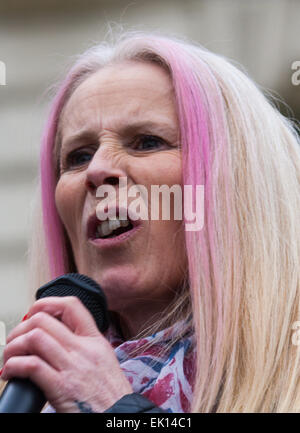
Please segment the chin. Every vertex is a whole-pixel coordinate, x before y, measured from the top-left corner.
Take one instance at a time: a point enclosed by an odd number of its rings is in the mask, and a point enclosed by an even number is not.
[[[124,300],[131,298],[134,294],[138,294],[140,290],[139,289],[138,278],[136,272],[128,270],[123,268],[121,269],[112,269],[107,271],[101,272],[90,272],[89,275],[100,285],[104,292],[110,305],[112,299],[115,299],[117,303],[118,301],[124,304]]]

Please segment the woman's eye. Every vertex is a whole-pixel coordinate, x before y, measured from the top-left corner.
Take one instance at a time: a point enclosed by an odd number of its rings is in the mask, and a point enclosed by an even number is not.
[[[80,150],[76,150],[67,155],[66,161],[64,165],[68,168],[70,169],[75,168],[79,166],[81,166],[87,163],[91,160],[93,155],[90,153],[86,151]]]
[[[144,135],[146,136],[141,136],[137,138],[134,142],[134,149],[136,150],[140,150],[142,151],[155,149],[165,145],[165,144],[164,140],[158,137],[149,135]]]

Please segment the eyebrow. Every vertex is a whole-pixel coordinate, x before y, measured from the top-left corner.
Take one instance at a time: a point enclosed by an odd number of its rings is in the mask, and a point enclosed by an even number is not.
[[[120,128],[121,135],[136,133],[140,131],[150,132],[154,129],[156,133],[166,134],[174,139],[178,137],[178,132],[177,128],[166,122],[166,123],[152,121],[140,122],[135,122]],[[84,129],[71,135],[66,138],[61,140],[60,147],[64,146],[64,147],[76,142],[98,139],[98,135],[94,131],[86,129]]]

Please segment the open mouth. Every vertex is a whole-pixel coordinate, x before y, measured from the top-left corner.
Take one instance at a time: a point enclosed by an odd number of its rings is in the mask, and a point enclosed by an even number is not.
[[[129,232],[135,228],[136,226],[140,225],[140,221],[132,221],[128,215],[126,220],[122,219],[119,219],[119,215],[117,212],[117,216],[113,219],[108,219],[104,221],[99,220],[95,214],[90,217],[88,221],[87,230],[87,235],[88,239],[103,239],[116,238],[122,235],[127,232]]]
[[[96,239],[100,238],[102,239],[113,238],[118,236],[133,229],[133,226],[130,220],[120,220],[116,219],[114,220],[108,220],[103,222],[97,226],[95,236]]]

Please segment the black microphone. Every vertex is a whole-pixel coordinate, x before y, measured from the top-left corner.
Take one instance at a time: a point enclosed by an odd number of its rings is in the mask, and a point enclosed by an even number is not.
[[[46,284],[39,288],[36,294],[36,299],[39,299],[50,296],[77,296],[92,315],[100,332],[106,331],[109,325],[109,318],[106,298],[101,287],[93,280],[85,275],[73,273],[61,276]],[[22,379],[16,378],[10,380],[6,386],[0,399],[0,413],[39,413],[47,401],[42,391],[33,383],[27,379]]]

